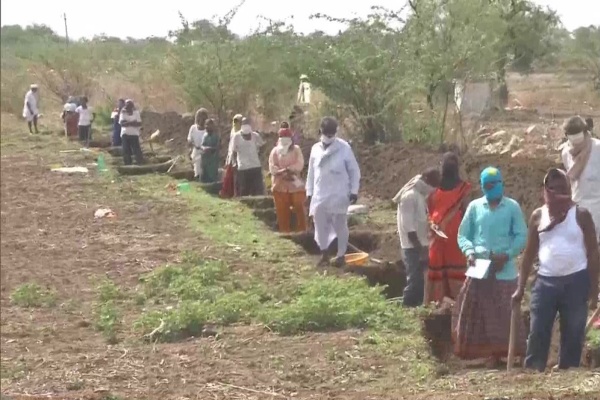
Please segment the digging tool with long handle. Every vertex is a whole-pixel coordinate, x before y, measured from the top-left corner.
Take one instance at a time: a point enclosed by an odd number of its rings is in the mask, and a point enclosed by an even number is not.
[[[513,368],[515,355],[518,323],[518,319],[520,315],[520,304],[512,303],[511,314],[510,328],[509,339],[509,347],[507,365],[507,371],[510,372]]]
[[[599,317],[600,317],[600,307],[598,307],[592,315],[588,321],[586,325],[585,332],[587,336],[587,334],[591,328],[595,320]]]

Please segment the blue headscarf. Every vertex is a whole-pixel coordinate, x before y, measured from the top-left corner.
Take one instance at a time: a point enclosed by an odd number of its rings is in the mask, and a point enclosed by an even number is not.
[[[480,178],[480,182],[482,190],[485,196],[488,201],[492,201],[499,200],[503,197],[504,187],[500,170],[494,167],[486,167],[481,173]],[[488,189],[485,188],[485,184],[494,183],[494,186]]]

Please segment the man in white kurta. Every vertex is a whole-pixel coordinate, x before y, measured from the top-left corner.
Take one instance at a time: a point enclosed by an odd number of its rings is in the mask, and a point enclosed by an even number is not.
[[[337,236],[338,242],[338,248],[335,263],[338,267],[344,266],[344,257],[348,246],[349,234],[347,219],[348,206],[357,202],[360,179],[360,169],[349,143],[337,137],[338,124],[334,117],[325,117],[321,122],[320,131],[321,135],[320,142],[312,146],[309,162],[306,186],[307,201],[309,205],[309,215],[313,218],[315,230],[315,239],[321,251],[322,257],[318,265],[323,266],[329,264],[327,250]]]
[[[563,128],[568,141],[561,154],[563,164],[572,183],[572,191],[573,201],[582,207],[586,208],[591,214],[595,224],[599,245],[600,243],[600,139],[593,138],[591,134],[593,126],[593,122],[586,121],[579,117],[574,117],[567,120]]]
[[[39,102],[38,86],[36,84],[32,84],[29,91],[25,95],[23,111],[23,117],[26,119],[30,133],[33,133],[32,124],[34,129],[35,129],[35,133],[39,133],[37,123],[39,112],[38,106]]]

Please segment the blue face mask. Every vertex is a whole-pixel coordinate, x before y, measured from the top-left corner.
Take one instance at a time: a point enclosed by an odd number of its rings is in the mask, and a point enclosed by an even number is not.
[[[492,188],[488,189],[482,188],[482,190],[485,196],[488,201],[493,201],[501,199],[503,195],[504,187],[502,182],[497,182]]]

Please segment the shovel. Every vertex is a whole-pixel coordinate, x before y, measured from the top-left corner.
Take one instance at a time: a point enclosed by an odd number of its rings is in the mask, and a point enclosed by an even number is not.
[[[600,315],[600,307],[598,307],[592,315],[588,321],[586,325],[585,332],[587,334],[591,328],[593,324],[593,323]]]
[[[520,314],[520,304],[513,303],[511,310],[511,317],[509,339],[509,347],[507,363],[507,371],[510,372],[512,371],[514,363],[516,342],[517,336],[517,330]]]

